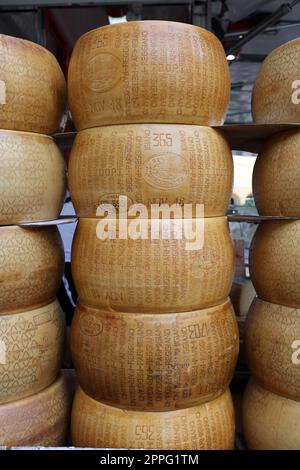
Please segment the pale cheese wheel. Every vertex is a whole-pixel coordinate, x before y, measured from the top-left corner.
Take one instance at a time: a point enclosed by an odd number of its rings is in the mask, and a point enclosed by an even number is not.
[[[278,133],[267,141],[262,151],[258,156],[254,167],[252,184],[254,197],[256,206],[260,215],[265,216],[284,216],[289,217],[296,216],[300,216],[300,177],[299,160],[300,130]]]
[[[71,427],[73,445],[78,447],[103,448],[152,449],[175,450],[179,449],[200,450],[231,450],[234,446],[234,436],[235,432],[234,413],[232,399],[228,389],[220,396],[214,400],[204,404],[180,410],[161,412],[146,412],[126,410],[106,405],[91,398],[79,388],[75,396],[72,412]]]
[[[105,125],[144,122],[198,124],[211,126],[223,124],[229,100],[230,90],[230,82],[229,69],[223,47],[217,37],[207,30],[191,25],[176,22],[158,21],[136,21],[106,26],[90,31],[82,36],[76,44],[71,58],[68,75],[68,94],[70,107],[78,130]]]
[[[80,385],[89,396],[106,403],[128,409],[154,411],[165,411],[192,406],[212,400],[224,392],[231,381],[237,359],[239,342],[237,324],[230,300],[218,306],[198,311],[170,314],[152,314],[109,312],[89,308],[79,304],[72,322],[71,339],[72,356]]]
[[[17,226],[2,226],[0,229],[0,315],[13,313],[27,310],[31,310],[47,304],[54,300],[60,284],[64,266],[64,254],[62,242],[59,232],[56,226],[30,228],[26,228]]]
[[[112,204],[118,210],[119,196],[127,196],[129,205],[143,203],[151,214],[151,204],[179,204],[182,208],[183,204],[193,204],[193,216],[196,216],[196,204],[204,204],[204,217],[225,215],[232,192],[233,174],[233,164],[231,150],[222,132],[208,127],[168,124],[135,124],[127,125],[107,126],[85,130],[78,133],[72,148],[69,169],[69,181],[70,191],[77,215],[81,217],[96,217],[99,204]]]
[[[252,282],[257,293],[258,297],[269,302],[299,308],[300,306],[300,220],[272,220],[261,222],[253,238],[250,249],[250,260],[249,265]]]
[[[252,113],[254,122],[259,124],[270,123],[295,123],[300,122],[299,92],[299,75],[300,69],[299,65],[300,57],[300,37],[282,45],[271,52],[264,61],[255,82],[252,97]]]
[[[300,401],[300,369],[299,365],[300,347],[300,310],[295,308],[287,307],[263,301],[258,298],[254,300],[247,317],[245,332],[245,345],[247,357],[247,363],[251,373],[260,385],[277,394],[296,400]]]
[[[148,220],[147,238],[129,239],[132,221],[124,221],[125,231],[116,223],[116,231],[107,232],[116,238],[99,239],[100,223],[107,221],[95,219],[79,219],[72,245],[72,273],[81,304],[111,311],[123,311],[143,313],[150,312],[154,313],[167,312],[189,311],[219,304],[228,297],[232,281],[234,266],[234,253],[226,217],[170,221],[170,238],[162,238],[168,234],[164,229],[169,220]],[[182,222],[185,228],[189,222],[195,224],[195,230],[201,235],[201,239],[204,243],[202,248],[196,244],[192,246],[179,227]],[[157,239],[152,238],[153,229],[158,228]],[[128,239],[120,238],[125,236],[128,231]],[[181,239],[175,238],[181,235]]]
[[[62,446],[66,445],[67,435],[69,427],[70,411],[72,395],[70,389],[67,378],[62,374],[53,384],[42,391],[30,397],[9,403],[0,405],[0,446],[12,447],[27,446]]]
[[[57,300],[45,306],[34,310],[16,314],[0,316],[0,342],[2,353],[0,363],[0,404],[18,400],[37,393],[54,382],[60,370],[65,340],[65,326],[64,315]]]
[[[5,225],[26,222],[56,219],[61,212],[66,188],[66,177],[64,160],[58,148],[51,137],[32,133],[0,130],[0,224]]]
[[[45,134],[52,134],[56,132],[65,106],[66,98],[66,83],[61,69],[53,54],[39,45],[29,41],[1,34],[0,39],[0,129],[20,130]]]
[[[243,400],[243,432],[248,448],[252,450],[299,450],[300,446],[300,403],[296,401],[277,395],[263,388],[252,380],[248,385]]]

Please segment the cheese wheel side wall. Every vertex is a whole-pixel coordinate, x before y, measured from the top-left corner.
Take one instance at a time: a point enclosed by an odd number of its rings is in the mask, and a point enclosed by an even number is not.
[[[61,211],[66,188],[66,176],[64,160],[58,148],[51,137],[30,133],[0,130],[0,225],[16,224],[23,222],[57,219]]]
[[[147,239],[126,239],[118,238],[101,240],[96,234],[98,219],[79,219],[72,247],[72,272],[75,285],[79,295],[80,302],[84,305],[111,311],[122,311],[150,313],[189,311],[219,304],[225,301],[230,291],[235,261],[232,241],[230,236],[226,217],[200,219],[198,223],[204,224],[204,245],[202,249],[186,250],[187,238],[176,239],[171,235],[171,239],[155,239],[151,239],[150,227]],[[151,228],[159,221],[148,221]]]
[[[70,107],[78,130],[105,125],[145,122],[196,124],[212,126],[223,124],[230,96],[230,82],[229,69],[223,47],[218,39],[207,30],[194,26],[176,22],[158,21],[137,21],[107,26],[90,31],[79,39],[74,48],[68,72],[68,94]]]
[[[71,403],[71,393],[67,380],[64,376],[60,376],[53,384],[37,394],[27,398],[6,404],[0,406],[0,446],[65,446],[66,442],[69,424],[69,419]]]
[[[0,361],[0,404],[22,399],[28,396],[36,394],[53,383],[58,375],[62,360],[63,350],[65,342],[65,328],[64,315],[57,300],[53,303],[35,310],[11,315],[0,316],[0,341],[5,350],[5,361]]]
[[[55,299],[60,283],[63,272],[64,264],[64,254],[62,241],[57,227],[24,228],[16,226],[0,227],[0,315],[4,315],[33,309],[49,303]]]
[[[89,129],[78,133],[72,148],[69,169],[69,181],[70,191],[77,215],[81,217],[95,217],[100,204],[111,203],[118,209],[119,195],[127,196],[129,205],[139,203],[145,204],[150,212],[151,204],[192,204],[195,217],[196,203],[204,205],[205,217],[225,215],[232,192],[233,176],[233,161],[230,147],[222,133],[209,127],[160,124],[136,124],[134,125],[120,125]]]
[[[0,70],[1,74],[0,87],[0,129],[7,129],[34,132],[42,134],[53,134],[58,130],[59,122],[63,113],[66,102],[66,83],[61,69],[53,54],[46,49],[30,41],[0,34]]]
[[[255,299],[252,304],[247,316],[245,331],[245,345],[247,357],[247,363],[251,373],[260,385],[276,394],[300,401],[300,366],[293,361],[293,353],[298,354],[292,346],[295,341],[300,339],[300,310],[263,301],[259,299]]]
[[[269,302],[287,306],[300,308],[300,220],[274,221],[261,222],[253,238],[250,249],[250,258],[249,265],[251,278],[258,297]]]
[[[229,300],[222,305],[204,310],[174,314],[151,315],[102,311],[78,305],[73,319],[71,333],[71,348],[74,364],[80,385],[87,394],[96,400],[128,409],[155,411],[163,411],[192,406],[212,400],[225,391],[231,381],[238,354],[238,334],[236,318]]]
[[[258,124],[277,123],[295,123],[300,122],[300,111],[299,104],[293,98],[293,93],[297,93],[295,97],[297,99],[299,94],[298,87],[293,88],[293,83],[296,81],[299,74],[298,64],[300,60],[300,39],[298,38],[280,46],[271,52],[264,61],[255,82],[252,95],[252,113],[254,122]]]
[[[246,389],[243,400],[243,431],[247,445],[249,450],[298,450],[300,447],[300,403],[280,396],[272,393],[263,388],[255,382],[251,380]]]
[[[229,450],[233,449],[235,429],[233,404],[229,390],[216,399],[208,403],[186,409],[166,412],[141,412],[125,410],[108,406],[92,399],[79,388],[76,393],[72,411],[71,428],[73,445],[80,447],[146,449],[170,449],[209,450],[220,449]]]
[[[292,217],[300,215],[300,196],[299,173],[299,156],[300,134],[299,130],[281,133],[274,136],[266,142],[262,151],[258,156],[254,167],[252,184],[254,198],[259,214],[263,216],[267,215]]]

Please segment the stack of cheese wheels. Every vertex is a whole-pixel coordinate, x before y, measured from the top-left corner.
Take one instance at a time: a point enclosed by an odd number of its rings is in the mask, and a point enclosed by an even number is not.
[[[55,219],[60,213],[64,198],[66,181],[64,161],[51,136],[57,129],[65,105],[66,87],[62,72],[54,56],[45,49],[33,43],[0,34],[0,446],[47,445],[64,445],[68,426],[69,397],[65,380],[59,377],[65,339],[65,326],[64,315],[56,298],[63,271],[64,257],[62,242],[56,226],[29,228],[20,227],[20,223]]]
[[[300,449],[300,429],[298,424],[300,408],[300,334],[300,188],[299,182],[298,151],[300,140],[300,131],[295,129],[272,136],[265,143],[256,161],[253,174],[253,194],[258,211],[261,216],[270,216],[270,220],[266,220],[261,223],[254,237],[250,251],[250,272],[253,284],[258,296],[251,305],[245,327],[245,347],[248,365],[253,378],[245,394],[243,413],[245,438],[250,449]],[[295,39],[277,48],[267,56],[256,79],[252,96],[252,112],[254,121],[259,124],[300,123],[298,66],[300,54],[300,39]]]
[[[297,423],[300,406],[300,289],[300,220],[270,220],[262,222],[256,232],[250,250],[250,272],[258,297],[254,299],[247,316],[245,332],[245,346],[248,366],[253,377],[245,394],[243,410],[244,432],[248,446],[253,449],[295,449],[300,447],[300,429]]]
[[[0,413],[0,446],[39,445],[63,445],[66,438],[70,400],[64,379],[58,379],[62,359],[65,340],[65,324],[64,315],[58,302],[55,298],[63,272],[64,256],[62,243],[57,227],[23,228],[19,226],[1,226],[0,231]]]
[[[0,34],[0,225],[10,225],[25,222],[56,219],[60,213],[64,198],[66,182],[64,160],[57,147],[50,135],[57,131],[62,113],[64,109],[66,96],[66,88],[64,76],[55,58],[49,51],[38,45],[28,41]]]
[[[69,168],[69,185],[72,199],[79,219],[72,247],[72,274],[80,298],[71,328],[71,351],[80,386],[73,405],[72,424],[73,445],[83,447],[176,449],[232,449],[234,444],[234,414],[229,388],[238,352],[238,329],[229,296],[234,266],[233,247],[225,215],[232,189],[233,169],[231,151],[223,133],[208,126],[223,123],[229,95],[229,74],[224,52],[218,40],[206,30],[185,24],[154,21],[144,21],[109,26],[94,30],[81,37],[74,49],[69,68],[69,97],[71,110],[79,131],[73,144]]]

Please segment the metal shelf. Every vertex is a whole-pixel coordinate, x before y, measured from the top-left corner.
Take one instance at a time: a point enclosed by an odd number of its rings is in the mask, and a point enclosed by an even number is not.
[[[82,6],[96,6],[119,5],[125,5],[137,3],[145,5],[164,5],[193,4],[195,0],[144,0],[140,1],[132,0],[131,1],[125,0],[74,0],[70,1],[62,0],[8,0],[2,0],[1,3],[0,8],[4,7],[8,7],[12,10],[12,7],[59,7]]]

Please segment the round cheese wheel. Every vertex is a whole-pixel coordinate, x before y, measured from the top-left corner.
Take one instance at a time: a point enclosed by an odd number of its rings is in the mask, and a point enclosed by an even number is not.
[[[254,236],[250,249],[250,261],[249,263],[251,278],[258,297],[269,302],[292,307],[300,308],[300,220],[271,220],[261,222]]]
[[[166,450],[170,449],[209,450],[221,449],[228,450],[233,449],[235,429],[233,404],[229,389],[220,396],[214,400],[204,404],[180,410],[160,412],[153,412],[131,411],[109,406],[93,399],[87,395],[79,388],[76,393],[73,405],[71,425],[73,445],[80,447],[101,448],[160,449]]]
[[[208,30],[182,23],[162,21],[136,21],[106,26],[89,31],[80,38],[74,48],[70,63],[68,75],[68,95],[70,107],[78,130],[104,125],[145,122],[196,124],[212,126],[223,124],[229,100],[230,90],[230,82],[229,69],[223,47],[219,40]]]
[[[248,385],[243,400],[243,430],[248,448],[254,450],[298,450],[300,447],[300,403],[296,401],[277,395],[263,388],[252,380]]]
[[[141,234],[149,238],[132,239],[135,234],[131,224],[137,221],[121,221],[115,232],[107,232],[110,238],[100,239],[100,224],[108,220],[88,219],[80,219],[74,236],[72,250],[72,274],[80,300],[83,305],[110,310],[146,313],[189,311],[219,304],[228,297],[232,281],[234,266],[234,254],[226,217],[176,220],[158,220],[140,221],[140,223],[148,223],[148,230]],[[190,243],[179,227],[182,222],[186,228],[188,221],[199,226],[195,228],[204,244]],[[162,238],[169,235],[164,229],[170,225],[170,238]],[[109,219],[113,224],[116,220]],[[152,235],[157,235],[157,240]],[[121,223],[125,228],[124,232]],[[159,232],[154,233],[158,228]]]
[[[219,306],[197,311],[172,314],[152,314],[109,312],[86,307],[79,304],[73,319],[71,334],[71,344],[72,356],[80,384],[87,394],[97,400],[129,409],[153,411],[163,411],[192,406],[211,400],[225,391],[231,381],[238,354],[238,333],[235,315],[229,300]]]
[[[255,82],[252,97],[252,111],[253,119],[257,124],[272,123],[292,123],[300,122],[300,108],[299,104],[300,92],[299,72],[300,50],[300,37],[282,45],[271,52],[264,61]]]
[[[62,446],[66,444],[67,434],[69,426],[69,419],[71,400],[71,395],[67,380],[64,376],[60,376],[53,384],[42,391],[34,395],[24,399],[5,404],[0,405],[0,446]]]
[[[35,228],[24,228],[16,226],[0,227],[0,315],[5,315],[27,310],[31,310],[47,304],[54,300],[60,284],[64,266],[64,254],[62,242],[59,232],[56,226],[52,226]]]
[[[32,133],[0,130],[0,225],[17,224],[23,222],[47,220],[55,219],[59,216],[63,204],[66,186],[66,177],[64,160],[58,148],[51,137]]]
[[[66,96],[66,86],[64,76],[54,55],[41,46],[29,41],[1,34],[0,39],[0,128],[5,129],[20,130],[45,134],[52,134],[56,132],[65,106]]]
[[[256,381],[264,387],[277,394],[296,400],[300,400],[300,310],[295,308],[287,307],[263,301],[259,299],[255,299],[249,311],[247,318],[245,332],[245,345],[247,357],[247,363],[250,370]]]
[[[277,134],[267,141],[261,153],[257,158],[254,168],[253,177],[253,193],[259,214],[263,216],[284,216],[289,217],[296,216],[300,216],[300,185],[299,162],[300,130],[295,130]]]
[[[111,203],[117,210],[119,203],[119,196],[127,196],[129,205],[140,203],[146,205],[150,213],[151,204],[180,204],[193,204],[193,216],[196,215],[196,204],[204,204],[205,217],[225,215],[232,192],[233,174],[233,164],[231,150],[225,138],[221,132],[208,127],[159,124],[134,124],[130,125],[107,126],[85,130],[78,133],[72,148],[69,170],[69,187],[76,212],[79,217],[95,217],[100,204]]]
[[[65,339],[65,328],[64,315],[57,300],[48,305],[34,310],[16,314],[0,316],[0,348],[2,352],[0,359],[0,404],[21,399],[36,393],[53,383],[58,374],[61,364]]]

